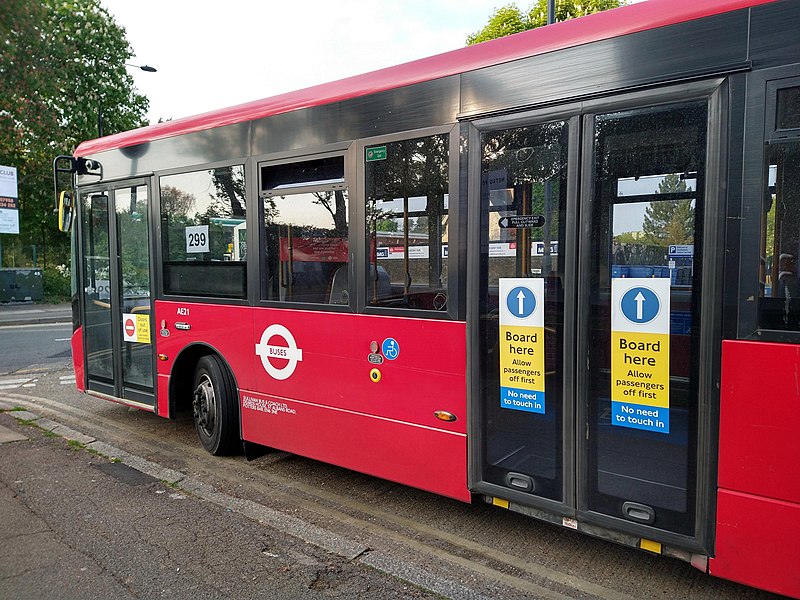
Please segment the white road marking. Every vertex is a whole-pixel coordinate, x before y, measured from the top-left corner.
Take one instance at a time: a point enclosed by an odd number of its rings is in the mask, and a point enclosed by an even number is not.
[[[19,385],[31,381],[32,377],[25,377],[27,378],[8,379],[4,379],[0,378],[0,385]]]

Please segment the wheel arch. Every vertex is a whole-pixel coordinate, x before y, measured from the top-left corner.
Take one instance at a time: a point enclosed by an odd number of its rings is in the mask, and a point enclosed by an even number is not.
[[[171,368],[169,383],[169,418],[175,419],[179,410],[191,410],[194,374],[198,363],[204,356],[213,355],[217,357],[230,375],[238,399],[239,388],[235,373],[230,364],[219,350],[211,345],[203,342],[198,342],[186,346],[178,354]],[[241,421],[238,427],[241,431]]]

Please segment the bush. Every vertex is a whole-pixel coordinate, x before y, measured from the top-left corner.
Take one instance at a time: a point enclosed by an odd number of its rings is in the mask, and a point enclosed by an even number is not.
[[[58,303],[69,302],[71,298],[70,273],[70,269],[69,265],[57,265],[54,267],[49,267],[43,270],[43,281],[44,301],[50,303]]]

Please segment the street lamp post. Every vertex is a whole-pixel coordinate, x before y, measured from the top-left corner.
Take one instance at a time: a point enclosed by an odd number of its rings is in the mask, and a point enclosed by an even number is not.
[[[131,67],[133,68],[137,68],[143,71],[148,72],[154,73],[157,72],[157,68],[147,65],[137,65],[126,63],[125,62],[125,66]]]
[[[126,67],[136,68],[149,73],[153,73],[158,72],[156,68],[149,65],[137,65],[128,63],[124,63]],[[104,137],[103,126],[103,121],[102,106],[98,106],[98,111],[97,123],[98,129],[98,137]]]

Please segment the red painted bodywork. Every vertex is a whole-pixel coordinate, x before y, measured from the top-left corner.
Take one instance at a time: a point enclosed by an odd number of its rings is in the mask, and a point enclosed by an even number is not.
[[[84,358],[83,335],[83,329],[80,327],[73,332],[71,339],[71,350],[73,366],[77,389],[82,392],[86,391],[85,381]]]
[[[156,398],[157,402],[156,407],[156,414],[161,417],[168,418],[170,417],[169,395],[169,376],[163,376],[157,373],[156,378]]]
[[[165,322],[170,335],[158,337],[157,350],[170,358],[158,363],[159,406],[167,392],[169,375],[181,351],[193,343],[211,345],[230,366],[239,388],[243,439],[273,447],[465,501],[471,500],[467,485],[466,411],[466,325],[462,322],[349,314],[157,301],[156,323]],[[265,329],[275,323],[288,329],[302,353],[293,373],[282,381],[269,376],[255,350]],[[401,346],[398,358],[375,366],[369,360],[371,341],[379,345],[390,336]],[[436,419],[435,411],[446,411],[458,417],[453,423]],[[269,345],[287,347],[286,340],[274,335]],[[285,359],[268,359],[279,370],[288,364]],[[376,367],[381,373],[380,382],[373,382],[369,374]],[[174,328],[177,321],[191,325],[189,331]],[[178,314],[184,308],[189,314]]]
[[[800,598],[800,436],[797,431],[800,420],[800,346],[742,341],[724,341],[722,358],[718,489],[715,557],[709,560],[709,573],[746,584]]]
[[[557,50],[684,22],[775,1],[771,0],[651,0],[598,13],[448,52],[396,66],[232,107],[167,122],[82,143],[75,151],[75,156],[86,156],[107,150],[127,147],[156,140],[252,120],[305,108],[337,102],[508,62]]]

